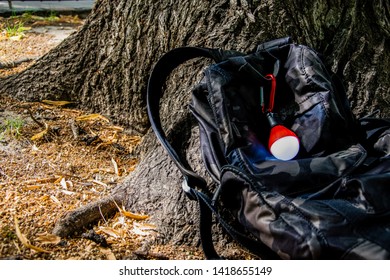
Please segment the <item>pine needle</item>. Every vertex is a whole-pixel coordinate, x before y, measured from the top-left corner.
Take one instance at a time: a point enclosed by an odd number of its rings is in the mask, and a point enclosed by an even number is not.
[[[104,121],[106,122],[110,122],[107,118],[99,114],[90,114],[88,115],[83,115],[76,118],[77,121],[86,121],[99,119]]]

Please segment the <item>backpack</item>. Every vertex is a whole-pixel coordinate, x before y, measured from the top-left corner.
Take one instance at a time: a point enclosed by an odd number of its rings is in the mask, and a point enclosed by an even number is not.
[[[352,114],[345,91],[338,79],[327,70],[318,53],[309,47],[292,43],[291,38],[287,37],[260,44],[256,50],[248,54],[211,48],[185,47],[174,49],[162,56],[155,66],[149,79],[147,93],[147,108],[151,125],[157,137],[185,178],[182,187],[189,198],[198,201],[200,214],[200,238],[206,258],[219,260],[220,256],[214,249],[211,231],[213,214],[231,237],[252,253],[264,259],[390,259],[390,119],[367,117],[357,120]],[[215,62],[206,68],[202,79],[193,89],[189,107],[199,126],[202,161],[211,179],[206,180],[194,172],[169,143],[160,122],[159,105],[163,85],[172,70],[186,61],[198,57],[211,58]],[[288,131],[287,136],[296,144],[287,143],[286,151],[292,155],[284,159],[270,151],[270,138],[279,138],[272,130],[277,125]]]

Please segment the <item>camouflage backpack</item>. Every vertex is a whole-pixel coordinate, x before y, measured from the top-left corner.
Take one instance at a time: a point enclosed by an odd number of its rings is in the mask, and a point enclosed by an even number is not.
[[[223,228],[244,247],[262,258],[279,259],[390,259],[390,120],[369,117],[356,120],[351,112],[345,92],[340,84],[326,69],[318,54],[309,47],[291,43],[290,38],[283,38],[261,44],[253,53],[247,54],[231,51],[192,47],[177,48],[165,54],[155,66],[149,80],[147,96],[149,117],[154,132],[184,176],[183,189],[190,198],[198,201],[201,216],[200,233],[203,250],[208,259],[220,258],[213,246],[211,232],[212,214],[216,215]],[[190,109],[199,125],[201,151],[204,165],[210,175],[212,183],[207,184],[205,179],[196,174],[172,147],[166,138],[159,118],[159,104],[163,84],[172,70],[183,62],[196,57],[212,58],[216,62],[205,69],[203,78],[193,89]],[[285,159],[272,149],[272,142],[289,138],[280,145],[288,155]],[[277,126],[287,131],[287,138],[272,129]]]

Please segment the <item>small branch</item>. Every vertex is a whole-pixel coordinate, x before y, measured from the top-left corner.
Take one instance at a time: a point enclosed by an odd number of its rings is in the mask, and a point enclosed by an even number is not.
[[[45,127],[47,126],[43,123],[37,120],[33,115],[30,109],[28,108],[26,108],[32,120],[36,123],[41,127]]]

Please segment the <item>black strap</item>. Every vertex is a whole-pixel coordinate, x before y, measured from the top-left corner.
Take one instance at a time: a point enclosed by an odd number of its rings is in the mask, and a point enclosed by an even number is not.
[[[159,112],[159,108],[160,100],[163,94],[162,89],[167,78],[174,69],[183,63],[194,58],[201,57],[211,58],[215,60],[218,60],[219,51],[215,49],[192,47],[180,47],[172,50],[163,55],[155,65],[148,82],[147,93],[147,107],[150,123],[158,139],[182,173],[184,176],[188,186],[193,187],[197,186],[202,188],[206,186],[207,184],[204,179],[187,167],[188,165],[184,160],[180,158],[169,142],[167,141],[166,136],[162,127]]]

